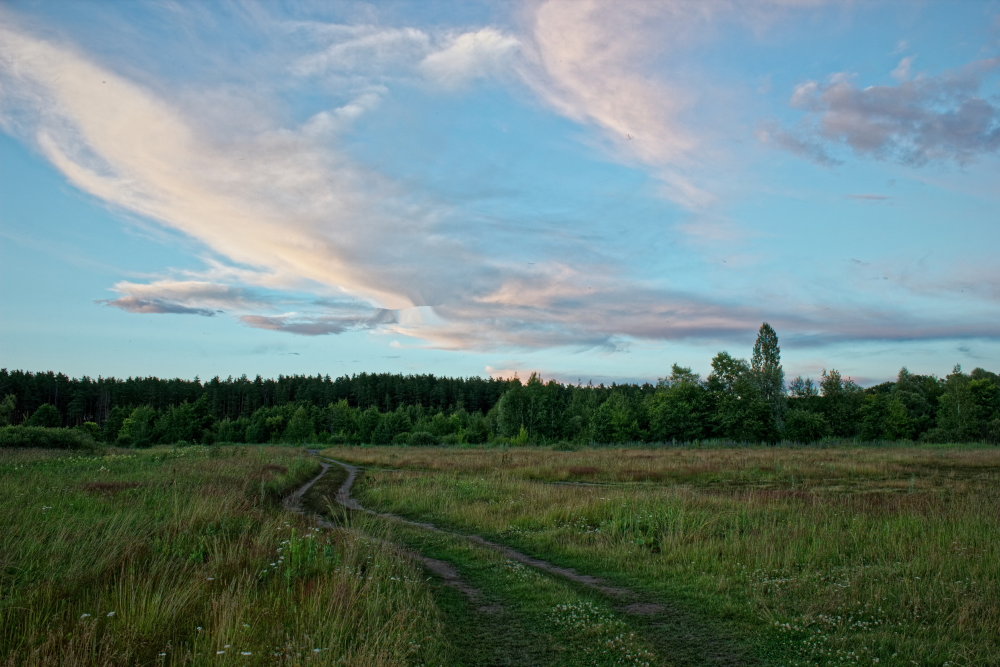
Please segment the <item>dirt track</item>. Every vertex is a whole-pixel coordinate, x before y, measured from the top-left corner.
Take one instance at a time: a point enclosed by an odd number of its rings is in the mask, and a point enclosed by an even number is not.
[[[346,508],[371,514],[435,532],[461,537],[481,546],[494,550],[509,559],[596,590],[615,598],[623,603],[621,609],[627,613],[649,615],[660,613],[665,609],[663,605],[647,601],[639,594],[629,589],[612,585],[601,578],[580,573],[570,568],[562,567],[546,561],[530,556],[505,545],[490,541],[478,535],[468,535],[445,529],[431,523],[415,521],[395,514],[379,512],[366,508],[351,496],[351,491],[360,469],[356,466],[324,457],[324,461],[341,466],[349,474],[338,490],[336,497],[337,502]]]
[[[422,529],[463,539],[496,552],[508,559],[601,593],[615,600],[617,609],[623,613],[642,618],[641,625],[647,627],[652,641],[665,656],[671,656],[682,664],[727,665],[750,665],[758,663],[732,641],[720,637],[701,621],[681,609],[652,600],[649,596],[625,587],[614,585],[602,578],[581,573],[526,554],[506,545],[491,541],[481,536],[461,533],[387,512],[380,512],[364,507],[351,493],[362,468],[327,457],[319,457],[323,468],[319,474],[285,499],[285,506],[290,510],[305,514],[301,506],[303,496],[336,464],[348,473],[335,495],[336,502],[342,507]],[[466,581],[451,563],[431,558],[417,552],[400,550],[405,554],[421,563],[447,585],[461,591],[474,605],[482,605],[483,593]],[[479,610],[490,614],[502,612],[501,606],[479,606]],[[317,517],[322,526],[334,526],[328,520]]]

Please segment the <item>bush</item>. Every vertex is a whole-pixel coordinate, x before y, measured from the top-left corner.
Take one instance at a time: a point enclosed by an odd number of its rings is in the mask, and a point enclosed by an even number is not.
[[[419,446],[437,445],[441,443],[437,436],[427,431],[417,431],[410,434],[409,443],[410,445]]]
[[[804,410],[793,409],[787,414],[784,426],[783,436],[787,440],[808,443],[815,442],[829,434],[829,426],[824,416],[820,414]]]
[[[45,448],[68,449],[96,449],[97,445],[94,439],[82,430],[74,429],[31,426],[6,426],[0,428],[0,448]]]

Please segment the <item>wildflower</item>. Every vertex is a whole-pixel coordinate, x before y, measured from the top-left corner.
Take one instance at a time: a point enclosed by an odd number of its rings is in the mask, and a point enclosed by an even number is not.
[[[227,652],[224,650],[217,650],[216,653],[216,655],[223,655]]]
[[[253,652],[249,651],[241,651],[241,655],[246,656],[251,656]]]
[[[114,611],[110,611],[105,615],[108,617],[112,617],[116,616],[116,612]]]
[[[197,625],[196,630],[200,632],[203,631],[203,627],[202,626],[198,626]]]
[[[91,615],[90,613],[83,613],[80,617],[82,619],[84,619],[92,616]]]
[[[215,580],[215,577],[206,577],[207,582],[208,581],[212,581]]]

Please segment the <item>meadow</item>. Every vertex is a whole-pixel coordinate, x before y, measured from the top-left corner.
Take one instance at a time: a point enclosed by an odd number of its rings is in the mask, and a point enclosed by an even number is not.
[[[90,451],[0,450],[0,479],[6,501],[0,505],[0,664],[647,665],[1000,664],[1000,545],[1000,449],[979,447],[889,447],[595,448],[564,452],[546,448],[334,447],[314,455],[299,448],[251,446],[189,447]],[[280,500],[318,475],[323,457],[364,466],[351,492],[371,513],[344,510],[334,499],[348,472],[334,464],[305,497],[305,506],[323,520],[287,511]]]
[[[572,452],[532,449],[359,448],[324,449],[328,456],[369,466],[355,495],[368,506],[503,542],[538,557],[641,590],[669,605],[686,620],[688,641],[677,640],[659,657],[682,664],[708,663],[712,645],[722,639],[745,648],[739,660],[767,664],[1000,664],[1000,511],[1000,451],[994,448],[915,447],[590,449]],[[664,630],[636,627],[640,638]]]
[[[113,451],[88,455],[38,450],[0,450],[0,488],[4,489],[0,521],[0,665],[323,664],[446,664],[439,630],[440,616],[420,568],[371,534],[352,529],[318,530],[310,520],[282,509],[279,497],[317,473],[319,464],[301,450],[261,447],[189,447]]]

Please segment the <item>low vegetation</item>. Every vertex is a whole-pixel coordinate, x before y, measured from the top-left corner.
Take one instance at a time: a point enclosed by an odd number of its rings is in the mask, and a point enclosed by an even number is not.
[[[369,465],[357,496],[370,506],[508,543],[537,556],[645,590],[742,639],[763,662],[775,664],[1000,664],[1000,607],[1000,544],[994,538],[1000,528],[1000,452],[992,448],[871,448],[609,449],[562,452],[542,449],[472,450],[368,447],[325,449],[325,455]]]
[[[321,451],[325,456],[366,466],[353,495],[378,515],[347,511],[331,502],[346,473],[334,467],[303,499],[310,511],[327,516],[324,524],[285,509],[280,500],[318,474],[319,458],[289,447],[190,446],[99,450],[0,449],[0,523],[0,664],[388,664],[705,665],[1000,664],[1000,542],[1000,450],[986,446],[831,447],[587,448],[571,451],[534,447],[335,447]],[[512,555],[508,546],[550,565]],[[387,513],[439,526],[402,522]],[[568,578],[560,568],[571,568],[584,577]]]
[[[84,455],[42,450],[0,451],[0,485],[4,490],[0,523],[0,665],[113,664],[352,664],[444,664],[440,616],[421,570],[370,531],[359,532],[349,526],[333,531],[320,531],[303,518],[282,509],[275,499],[313,475],[319,467],[315,459],[289,449],[190,447]]]

